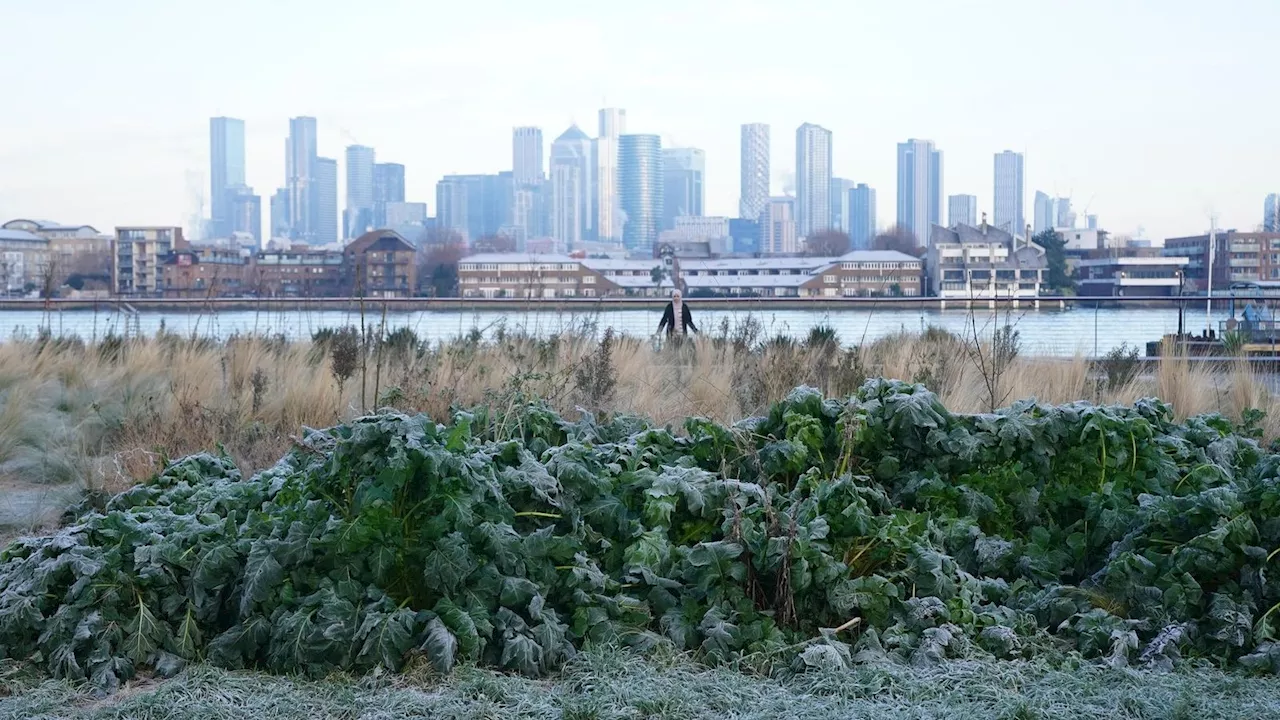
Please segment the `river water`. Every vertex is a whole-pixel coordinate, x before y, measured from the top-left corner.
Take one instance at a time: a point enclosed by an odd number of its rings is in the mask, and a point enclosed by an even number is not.
[[[1013,325],[1019,331],[1025,353],[1060,356],[1097,356],[1126,342],[1139,347],[1177,329],[1178,314],[1176,308],[1089,308],[993,311],[989,310],[886,309],[819,311],[793,310],[699,310],[696,300],[690,302],[696,324],[705,332],[716,332],[726,318],[732,326],[751,315],[762,324],[766,337],[781,334],[803,338],[813,326],[825,324],[835,328],[844,345],[854,345],[905,330],[917,332],[932,325],[963,334],[986,328],[988,335],[993,323]],[[89,341],[109,333],[153,334],[162,328],[187,336],[223,338],[233,334],[282,334],[292,339],[309,338],[317,329],[361,324],[356,311],[229,311],[213,313],[147,312],[132,314],[104,311],[78,310],[46,313],[41,311],[0,311],[0,342],[15,336],[32,336],[42,327],[49,327],[55,335],[75,335]],[[427,311],[392,313],[387,316],[388,329],[409,327],[420,337],[434,342],[454,338],[477,329],[489,337],[501,327],[540,336],[570,331],[602,331],[608,326],[625,335],[648,336],[655,332],[660,318],[660,311],[626,309],[589,312],[550,311]],[[1187,309],[1186,330],[1200,333],[1205,326],[1205,314]],[[367,314],[365,323],[380,323],[380,315]],[[1226,310],[1215,313],[1214,323],[1227,317]]]

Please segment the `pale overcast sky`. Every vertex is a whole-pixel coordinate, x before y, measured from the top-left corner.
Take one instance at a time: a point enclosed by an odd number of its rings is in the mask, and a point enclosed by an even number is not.
[[[511,127],[540,125],[548,143],[573,121],[594,136],[596,110],[605,105],[626,108],[629,131],[661,133],[665,144],[706,149],[708,214],[737,214],[740,123],[765,122],[772,126],[774,192],[794,170],[795,127],[807,121],[833,130],[835,174],[877,187],[881,225],[894,220],[896,143],[910,137],[932,138],[944,153],[945,194],[977,194],[981,212],[991,210],[993,153],[1007,148],[1026,152],[1027,216],[1035,189],[1073,197],[1113,232],[1131,232],[1141,225],[1155,238],[1200,232],[1216,210],[1220,226],[1253,229],[1261,220],[1264,195],[1280,190],[1280,0],[930,0],[648,0],[624,3],[607,0],[361,0],[0,0],[0,218],[33,217],[98,226],[183,223],[191,208],[190,174],[208,194],[208,117],[227,114],[247,122],[248,181],[266,201],[284,181],[284,136],[291,116],[318,117],[321,154],[339,158],[353,140],[376,148],[378,159],[406,164],[409,200],[426,201],[435,214],[434,182],[445,173],[497,172],[511,167]]]

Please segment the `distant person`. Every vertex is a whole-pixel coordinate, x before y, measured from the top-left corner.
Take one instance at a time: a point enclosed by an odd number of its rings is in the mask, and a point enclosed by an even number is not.
[[[665,310],[657,332],[661,335],[664,330],[669,337],[675,334],[681,336],[686,335],[689,331],[698,332],[692,318],[691,312],[688,306],[682,302],[682,296],[680,290],[675,290],[672,294],[672,298]],[[677,325],[675,317],[680,317],[681,321]]]

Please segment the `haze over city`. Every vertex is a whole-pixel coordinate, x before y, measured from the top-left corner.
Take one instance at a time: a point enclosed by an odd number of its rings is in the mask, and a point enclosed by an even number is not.
[[[992,154],[1008,148],[1025,154],[1027,216],[1034,190],[1071,197],[1111,231],[1161,238],[1202,232],[1216,211],[1220,227],[1251,229],[1260,223],[1263,197],[1280,189],[1280,143],[1274,135],[1278,112],[1271,33],[1280,23],[1280,3],[1246,0],[1226,3],[1085,1],[1054,7],[1026,2],[848,4],[811,2],[653,2],[626,5],[579,2],[448,4],[224,1],[204,8],[147,0],[16,4],[5,6],[6,41],[0,48],[0,77],[10,108],[0,115],[0,217],[46,217],[105,228],[125,224],[181,224],[191,210],[193,192],[208,194],[209,116],[229,115],[246,121],[247,181],[265,199],[284,182],[284,141],[291,116],[317,117],[320,155],[340,158],[347,144],[372,145],[382,160],[406,165],[406,199],[426,202],[435,215],[435,182],[450,173],[493,173],[511,168],[511,133],[514,126],[540,126],[548,143],[574,122],[593,135],[598,107],[626,108],[628,132],[660,134],[665,144],[706,150],[707,215],[737,216],[740,124],[758,122],[772,125],[772,193],[790,189],[795,165],[794,130],[807,121],[832,131],[834,175],[877,187],[880,225],[893,220],[897,144],[911,137],[930,138],[945,155],[944,194],[976,194],[979,212],[992,210]]]

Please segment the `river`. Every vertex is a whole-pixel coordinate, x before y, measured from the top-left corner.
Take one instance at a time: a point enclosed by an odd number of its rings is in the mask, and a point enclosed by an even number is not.
[[[1126,342],[1140,347],[1178,329],[1176,308],[1090,308],[992,311],[988,310],[886,309],[854,310],[700,310],[696,300],[690,301],[696,324],[705,332],[715,332],[726,318],[732,325],[753,314],[768,336],[780,334],[803,338],[814,325],[827,324],[834,328],[845,345],[855,345],[904,330],[917,331],[932,325],[958,333],[973,333],[973,326],[990,333],[991,323],[1011,324],[1018,330],[1025,353],[1056,356],[1097,356]],[[88,341],[110,333],[155,333],[162,328],[187,336],[224,338],[233,334],[282,334],[290,338],[309,338],[315,330],[361,323],[357,311],[224,311],[215,313],[143,312],[132,314],[92,310],[42,311],[0,310],[0,342],[16,336],[31,336],[47,325],[55,335],[78,336]],[[608,326],[627,335],[646,336],[656,331],[660,311],[623,309],[589,312],[547,311],[426,311],[391,313],[387,317],[388,328],[410,327],[421,338],[435,342],[457,337],[477,329],[489,337],[500,327],[540,336],[586,328],[601,332]],[[1204,328],[1205,314],[1187,310],[1186,329],[1199,333]],[[367,314],[365,323],[379,323],[381,315]],[[1215,321],[1226,318],[1228,311],[1215,312]]]

